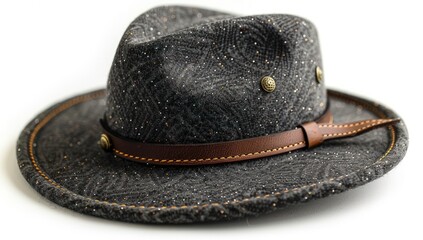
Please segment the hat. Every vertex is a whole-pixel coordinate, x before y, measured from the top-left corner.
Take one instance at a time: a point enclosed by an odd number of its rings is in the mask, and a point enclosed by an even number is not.
[[[372,181],[388,172],[404,157],[408,143],[406,127],[395,112],[384,106],[369,100],[341,92],[326,89],[317,31],[312,23],[300,17],[280,14],[245,16],[238,16],[199,8],[168,6],[155,8],[142,14],[129,25],[120,42],[110,70],[107,88],[74,96],[55,104],[38,115],[23,130],[17,143],[17,158],[21,172],[30,185],[43,196],[59,205],[81,213],[120,221],[150,223],[185,223],[227,220],[268,213],[292,204],[309,201],[345,191]]]

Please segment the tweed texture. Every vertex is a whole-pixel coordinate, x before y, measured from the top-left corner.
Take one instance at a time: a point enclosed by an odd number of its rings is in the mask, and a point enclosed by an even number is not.
[[[132,22],[124,34],[117,50],[108,83],[108,96],[106,120],[110,128],[123,136],[140,141],[155,143],[200,143],[232,140],[265,135],[291,129],[304,122],[311,121],[321,116],[326,107],[326,92],[323,84],[316,81],[315,68],[322,65],[316,29],[308,20],[288,15],[270,15],[239,17],[208,10],[184,7],[160,7],[146,12]],[[270,94],[260,88],[260,79],[264,76],[272,76],[276,82],[276,90]]]
[[[316,30],[310,22],[298,17],[286,15],[269,15],[242,17],[201,9],[185,7],[160,7],[143,14],[128,26],[120,43],[110,72],[107,89],[80,95],[57,104],[42,112],[27,125],[20,135],[17,146],[17,157],[20,170],[31,186],[48,199],[64,207],[86,214],[120,221],[150,223],[185,223],[228,220],[271,212],[287,205],[324,197],[362,185],[383,175],[394,167],[404,157],[409,141],[404,121],[391,127],[380,128],[352,138],[329,141],[316,148],[299,150],[264,158],[224,164],[200,166],[164,166],[138,163],[122,159],[100,149],[98,142],[102,130],[98,120],[104,117],[113,130],[124,136],[141,141],[160,143],[199,143],[232,140],[264,135],[290,129],[321,116],[329,101],[335,122],[347,122],[372,118],[398,118],[392,110],[371,101],[334,91],[326,91],[324,84],[316,82],[315,67],[322,67]],[[267,74],[276,80],[276,90],[270,94],[260,89],[260,78]]]
[[[103,114],[105,109],[105,97],[95,100],[91,100],[72,106],[51,119],[39,132],[31,143],[31,136],[38,125],[61,107],[64,103],[56,105],[37,116],[25,129],[19,138],[17,154],[20,170],[29,183],[41,194],[55,203],[82,213],[121,221],[151,223],[184,223],[228,220],[270,212],[290,204],[308,201],[344,191],[371,181],[383,175],[390,170],[404,157],[408,142],[407,132],[403,121],[394,127],[394,134],[387,128],[378,129],[353,138],[330,141],[316,148],[301,150],[261,159],[226,164],[188,167],[164,166],[141,164],[116,157],[101,150],[97,143],[101,129],[98,120]],[[350,96],[331,92],[331,108],[336,122],[341,122],[386,116],[392,118],[398,117],[394,112],[380,105]],[[32,145],[35,158],[31,160],[31,152],[28,144]]]

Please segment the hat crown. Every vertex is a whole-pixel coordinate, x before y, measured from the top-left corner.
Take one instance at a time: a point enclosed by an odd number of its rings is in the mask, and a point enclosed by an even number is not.
[[[266,135],[294,128],[302,123],[317,119],[326,110],[326,91],[323,83],[317,79],[316,68],[322,66],[316,28],[305,19],[288,15],[267,15],[240,17],[202,9],[165,7],[159,7],[143,14],[133,21],[125,32],[117,50],[109,76],[106,121],[109,127],[120,135],[139,141],[155,143],[200,143],[226,141]],[[274,81],[274,91],[266,91],[261,85],[261,79],[265,76],[270,76]]]

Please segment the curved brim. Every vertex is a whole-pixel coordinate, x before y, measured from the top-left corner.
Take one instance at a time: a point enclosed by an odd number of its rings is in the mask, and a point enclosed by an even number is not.
[[[225,220],[267,213],[293,203],[304,202],[342,192],[371,181],[381,176],[391,169],[404,157],[408,142],[406,127],[402,121],[394,126],[378,129],[353,138],[330,141],[315,148],[295,151],[275,156],[241,162],[202,166],[167,166],[149,165],[121,159],[101,150],[98,144],[101,129],[99,121],[105,111],[105,91],[101,90],[71,98],[53,106],[36,117],[22,132],[18,142],[17,153],[20,170],[26,179],[39,193],[55,203],[78,212],[110,219],[132,222],[167,223],[182,223]],[[399,118],[393,111],[370,101],[333,91],[329,91],[330,105],[335,122],[347,122],[371,118]]]

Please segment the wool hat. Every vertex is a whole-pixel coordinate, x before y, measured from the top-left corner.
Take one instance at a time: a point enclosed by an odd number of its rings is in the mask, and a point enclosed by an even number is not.
[[[345,191],[372,181],[392,169],[405,155],[409,139],[403,120],[389,108],[369,100],[326,88],[316,27],[308,20],[293,15],[275,14],[240,16],[199,8],[172,6],[157,7],[142,14],[129,25],[120,42],[112,64],[106,88],[72,97],[55,104],[38,115],[23,130],[17,143],[17,157],[20,170],[30,185],[43,196],[59,205],[81,213],[121,221],[147,223],[185,223],[228,220],[271,212],[291,204],[309,201]]]

